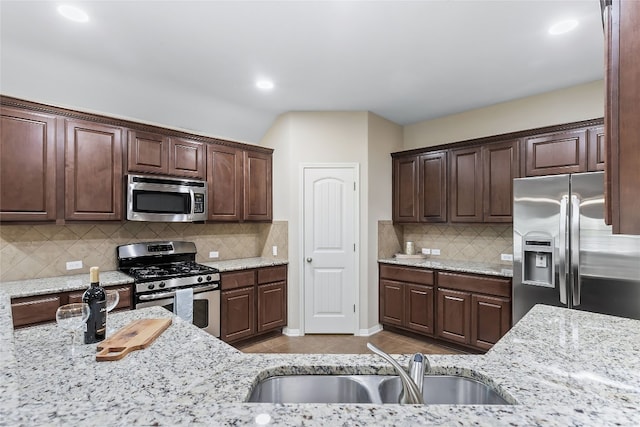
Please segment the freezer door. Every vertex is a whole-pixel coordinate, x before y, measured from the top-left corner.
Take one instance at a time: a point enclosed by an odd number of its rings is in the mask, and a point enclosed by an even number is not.
[[[580,310],[640,319],[640,236],[612,235],[610,226],[605,225],[603,217],[604,209],[604,176],[602,172],[571,175],[571,197],[578,201],[578,214],[574,213],[574,223],[577,217],[579,224],[579,238],[573,240],[572,263],[578,277],[569,278],[575,285],[576,291],[571,299],[573,308]]]
[[[560,265],[560,259],[569,259],[568,244],[560,247],[561,243],[568,243],[568,235],[560,235],[561,224],[568,227],[566,215],[561,221],[561,201],[569,198],[569,175],[558,175],[541,177],[514,179],[513,241],[514,249],[512,314],[514,324],[528,312],[534,305],[539,303],[557,306],[567,306],[560,301],[561,295],[567,295],[566,281],[561,293],[561,273],[568,277],[566,265]],[[544,265],[543,256],[544,252],[524,254],[533,247],[532,243],[543,243],[550,240],[553,249],[550,261],[553,273],[551,286],[535,285],[536,280],[525,280],[525,274],[535,277],[543,277],[543,274],[536,275],[535,270],[549,267]]]

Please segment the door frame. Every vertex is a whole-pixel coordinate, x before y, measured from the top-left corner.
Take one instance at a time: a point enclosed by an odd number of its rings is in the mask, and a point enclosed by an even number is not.
[[[354,316],[355,320],[352,331],[354,336],[358,335],[360,323],[360,303],[359,299],[360,293],[360,167],[359,163],[300,163],[299,170],[300,175],[299,198],[299,237],[298,262],[300,275],[299,304],[300,335],[305,336],[305,292],[306,288],[305,279],[305,263],[304,206],[305,170],[310,169],[351,169],[354,173],[355,190],[354,191],[354,216],[353,220],[355,248],[354,255],[354,296],[355,311]]]

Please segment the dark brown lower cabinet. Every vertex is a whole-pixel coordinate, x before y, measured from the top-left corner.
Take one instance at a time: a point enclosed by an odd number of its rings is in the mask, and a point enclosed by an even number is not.
[[[511,319],[511,280],[506,278],[441,271],[435,272],[422,268],[380,264],[379,299],[379,321],[386,326],[402,329],[480,350],[488,350],[509,330]]]
[[[56,312],[58,307],[65,304],[81,302],[84,290],[80,291],[75,291],[27,297],[11,298],[11,305],[14,328],[29,326],[55,321]],[[120,294],[120,300],[116,308],[117,310],[132,309],[132,285],[109,286],[105,289],[117,289]]]
[[[287,325],[287,265],[222,273],[221,278],[221,340],[228,342],[235,342],[251,338],[261,334],[278,330]]]

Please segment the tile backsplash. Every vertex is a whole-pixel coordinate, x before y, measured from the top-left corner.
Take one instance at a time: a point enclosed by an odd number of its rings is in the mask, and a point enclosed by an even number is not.
[[[417,252],[423,248],[440,249],[440,256],[428,255],[429,260],[443,259],[512,264],[501,260],[501,254],[512,254],[513,230],[511,224],[415,224],[395,225],[390,221],[379,221],[378,227],[379,233],[379,258],[390,258],[396,253],[401,252],[405,241],[413,241]]]
[[[1,225],[0,230],[0,281],[9,281],[87,273],[92,265],[98,266],[103,270],[117,270],[115,251],[118,245],[145,241],[184,240],[195,242],[198,251],[197,262],[215,261],[208,258],[210,250],[219,252],[219,260],[264,256],[272,258],[272,246],[278,246],[278,259],[288,259],[288,221],[275,221],[273,223],[211,224],[128,222],[56,225]],[[83,261],[83,268],[76,270],[66,270],[66,261]]]

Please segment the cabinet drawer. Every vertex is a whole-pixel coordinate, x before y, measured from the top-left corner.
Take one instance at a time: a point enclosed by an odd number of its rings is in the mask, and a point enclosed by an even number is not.
[[[256,274],[255,270],[243,270],[243,271],[224,273],[221,274],[221,289],[225,290],[238,288],[251,286],[255,286],[256,282]]]
[[[60,306],[60,299],[58,295],[47,295],[36,297],[20,298],[12,301],[11,305],[12,309],[13,323],[15,327],[51,321],[55,320],[57,308]]]
[[[434,274],[432,270],[404,267],[402,267],[380,264],[380,278],[395,280],[404,282],[408,282],[429,285],[434,285]]]
[[[117,290],[119,294],[119,301],[117,305],[113,310],[126,309],[131,307],[131,302],[132,298],[131,287],[115,287],[105,287],[104,290]],[[68,303],[77,303],[82,302],[82,298],[85,291],[80,291],[76,292],[69,293],[68,298]]]
[[[508,279],[502,279],[462,274],[438,272],[438,287],[444,287],[453,289],[466,291],[494,295],[511,298],[511,281]]]
[[[278,266],[274,267],[261,268],[257,272],[257,280],[258,284],[272,283],[279,281],[286,281],[287,271],[286,266]]]

